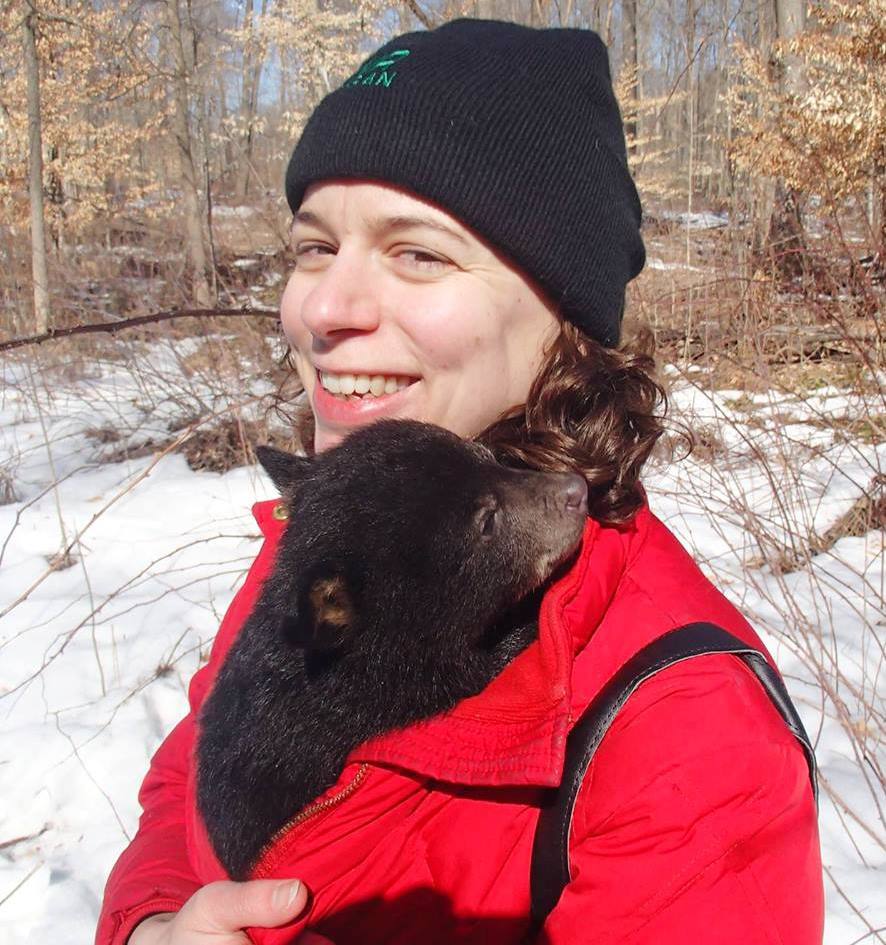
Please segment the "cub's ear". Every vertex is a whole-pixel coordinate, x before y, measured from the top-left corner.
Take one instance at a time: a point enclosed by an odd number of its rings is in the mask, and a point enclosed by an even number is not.
[[[310,458],[302,457],[268,446],[259,446],[254,450],[260,463],[282,494],[289,492],[294,485],[305,476],[312,463]]]
[[[293,645],[306,650],[329,655],[340,654],[350,646],[355,631],[357,616],[353,593],[343,572],[337,569],[325,569],[308,581],[300,597],[297,616],[286,621],[283,626],[284,636]]]

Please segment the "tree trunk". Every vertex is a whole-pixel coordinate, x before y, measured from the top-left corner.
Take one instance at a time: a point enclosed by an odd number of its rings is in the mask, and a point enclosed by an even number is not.
[[[256,115],[262,67],[262,59],[255,48],[254,41],[248,44],[243,59],[243,75],[241,96],[240,115],[242,126],[245,130],[245,136],[239,158],[235,186],[235,196],[242,199],[247,195],[252,172],[254,124]],[[253,14],[254,10],[253,0],[246,0],[244,23],[249,25],[250,37],[254,40]],[[261,17],[266,15],[266,0],[262,0]]]
[[[804,274],[808,257],[802,219],[802,201],[799,193],[779,179],[776,183],[772,214],[770,218],[766,243],[774,271],[789,280]],[[775,20],[777,37],[783,44],[789,41],[805,29],[806,8],[804,0],[775,0]],[[779,77],[779,90],[782,95],[798,95],[803,89],[804,80],[801,63],[797,57],[787,55]]]
[[[185,222],[185,242],[191,272],[193,300],[197,308],[207,308],[213,305],[207,262],[207,253],[203,235],[200,191],[194,157],[193,141],[189,111],[189,78],[193,73],[183,42],[183,32],[179,0],[166,0],[167,22],[169,28],[171,60],[174,66],[173,85],[174,108],[172,114],[172,122],[179,167],[179,178]]]
[[[697,8],[696,0],[687,0],[686,7],[684,40],[686,64],[685,86],[686,92],[684,111],[684,139],[685,143],[684,158],[686,164],[691,166],[693,153],[693,137],[695,121],[695,74],[696,70],[695,57]],[[690,169],[690,200],[691,198],[691,181],[692,173]]]
[[[628,154],[633,157],[636,153],[637,123],[636,118],[639,100],[639,69],[637,35],[637,0],[623,0],[623,66],[628,69],[633,77],[629,89],[630,105],[628,109],[631,117],[625,123],[625,131],[628,144]]]
[[[218,103],[219,115],[219,125],[222,129],[226,127],[229,115],[225,85],[225,77],[220,70],[215,76],[216,88],[216,99]],[[226,178],[236,163],[236,159],[231,134],[225,134],[221,156],[219,172],[219,179]]]
[[[280,120],[282,123],[282,117],[288,109],[289,102],[288,93],[288,89],[290,77],[286,52],[282,47],[278,47],[278,56],[280,75],[278,94],[278,107],[280,115]]]
[[[886,184],[883,183],[883,178],[882,174],[879,178],[878,188],[879,190],[879,200],[877,206],[877,212],[874,218],[874,231],[878,240],[878,244],[877,251],[881,258],[881,261],[886,262]]]
[[[48,331],[50,316],[44,212],[42,142],[39,78],[39,67],[36,45],[36,9],[32,0],[24,0],[23,33],[24,59],[27,82],[28,131],[29,145],[29,185],[32,273],[34,294],[34,334],[41,334]]]
[[[875,160],[864,196],[864,211],[872,238],[874,253],[882,262],[886,263],[886,168],[878,166]]]
[[[612,25],[614,5],[614,0],[607,0],[607,9],[603,34],[604,41],[607,47],[611,47],[613,40],[613,30]]]
[[[497,0],[475,0],[474,4],[475,16],[480,19],[493,19],[500,18],[500,14],[497,8],[498,6]]]
[[[779,40],[787,42],[799,35],[805,29],[806,19],[806,11],[805,0],[775,0],[776,33]],[[801,61],[795,55],[787,55],[781,79],[782,92],[794,95],[802,91],[804,86],[804,79]]]
[[[752,224],[751,243],[751,257],[753,265],[759,264],[767,252],[767,241],[775,199],[775,182],[773,178],[760,175],[752,175],[748,183],[750,214]],[[775,36],[775,12],[774,2],[761,4],[753,9],[758,10],[757,23],[757,44],[764,62],[771,62],[772,46]],[[753,38],[753,21],[749,16],[746,31],[749,43]]]

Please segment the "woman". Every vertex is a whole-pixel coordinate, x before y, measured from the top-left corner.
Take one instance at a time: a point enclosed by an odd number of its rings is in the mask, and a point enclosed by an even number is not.
[[[220,629],[209,665],[196,675],[190,690],[192,711],[158,750],[140,796],[144,811],[138,834],[111,874],[97,937],[98,945],[179,945],[308,942],[518,942],[528,931],[530,853],[542,789],[560,782],[565,733],[602,686],[644,645],[685,622],[711,620],[760,649],[755,632],[703,576],[647,507],[637,475],[662,429],[655,412],[662,398],[646,355],[618,350],[625,284],[643,267],[639,201],[627,170],[623,132],[602,42],[590,31],[535,30],[497,22],[462,21],[392,40],[315,110],[286,171],[297,264],[283,296],[280,315],[310,406],[314,449],[327,450],[357,426],[391,415],[429,421],[489,443],[504,460],[549,469],[576,469],[588,479],[590,517],[576,565],[544,595],[538,637],[487,689],[427,724],[392,733],[356,750],[315,816],[278,838],[248,883],[226,883],[194,812],[191,755],[198,709],[272,562],[284,514],[273,502],[255,507],[267,541]],[[812,943],[822,939],[822,894],[815,811],[804,755],[752,675],[733,657],[715,654],[667,669],[635,692],[612,726],[581,787],[570,842],[572,880],[535,940],[554,943],[691,941]]]

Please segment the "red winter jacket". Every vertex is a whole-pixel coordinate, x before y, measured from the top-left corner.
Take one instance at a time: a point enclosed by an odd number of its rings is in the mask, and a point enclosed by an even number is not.
[[[593,696],[640,647],[673,628],[699,619],[715,622],[758,648],[762,644],[747,623],[703,575],[667,529],[645,507],[628,528],[604,528],[589,519],[579,560],[543,598],[538,639],[479,695],[464,701],[447,714],[366,743],[353,751],[336,785],[299,815],[262,855],[254,876],[304,879],[315,896],[310,913],[288,927],[249,930],[259,945],[289,944],[307,926],[343,945],[427,945],[462,942],[508,945],[522,939],[529,910],[529,867],[540,789],[560,783],[566,734]],[[823,894],[815,808],[803,752],[749,670],[733,656],[708,654],[671,667],[644,684],[628,701],[604,740],[586,776],[577,803],[571,839],[572,879],[538,939],[552,945],[580,943],[687,943],[811,945],[822,940]],[[120,858],[108,881],[96,945],[122,945],[135,925],[151,912],[176,910],[203,884],[228,877],[214,856],[196,812],[192,755],[196,714],[271,565],[282,524],[274,518],[273,501],[253,509],[267,540],[221,626],[209,664],[195,675],[189,692],[192,711],[158,749],[139,796],[144,810],[137,836]]]

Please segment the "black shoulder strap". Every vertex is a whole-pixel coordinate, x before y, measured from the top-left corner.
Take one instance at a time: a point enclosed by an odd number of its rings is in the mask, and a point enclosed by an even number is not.
[[[567,742],[563,777],[559,788],[553,790],[540,815],[534,840],[530,874],[532,919],[539,927],[557,903],[564,888],[570,879],[569,840],[575,802],[591,760],[615,717],[629,696],[647,679],[671,665],[699,655],[726,653],[736,655],[754,672],[770,699],[802,746],[806,756],[816,804],[818,800],[816,763],[811,743],[781,679],[761,653],[718,626],[710,623],[699,622],[680,627],[655,640],[632,657],[598,694],[570,733]]]

